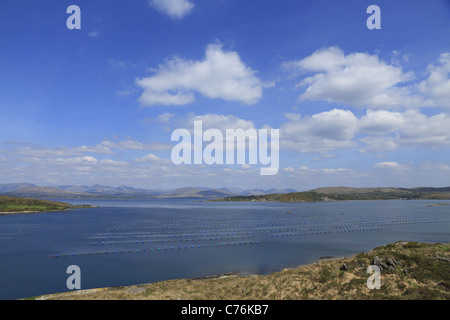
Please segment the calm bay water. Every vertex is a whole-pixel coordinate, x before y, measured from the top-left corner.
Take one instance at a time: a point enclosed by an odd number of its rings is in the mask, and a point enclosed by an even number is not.
[[[238,271],[244,274],[254,273],[263,274],[314,262],[324,256],[342,257],[366,251],[378,246],[397,241],[450,242],[450,206],[427,206],[437,202],[450,204],[450,201],[355,201],[328,203],[224,203],[195,202],[189,199],[171,200],[64,200],[74,204],[91,204],[101,206],[96,208],[28,215],[0,216],[0,299],[14,299],[66,291],[67,266],[78,265],[81,270],[81,289],[138,284],[180,278],[204,276]]]

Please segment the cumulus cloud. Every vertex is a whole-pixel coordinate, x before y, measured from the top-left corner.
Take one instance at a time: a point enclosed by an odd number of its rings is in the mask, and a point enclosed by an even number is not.
[[[393,151],[399,148],[398,139],[399,138],[385,137],[365,137],[360,139],[361,142],[365,144],[365,148],[361,149],[360,150],[361,153],[374,152],[384,152]]]
[[[416,146],[420,146],[432,148],[446,147],[450,146],[450,115],[442,113],[431,116],[427,116],[416,110],[410,110],[403,113],[390,112],[386,111],[368,112],[360,121],[358,130],[363,133],[368,133],[372,135],[360,139],[361,142],[365,143],[368,151],[382,152],[395,150],[400,147]]]
[[[418,87],[420,92],[427,95],[432,99],[435,106],[442,107],[450,107],[450,80],[449,76],[450,72],[450,53],[443,53],[438,60],[439,64],[437,65],[429,64],[427,72],[429,77],[420,83]]]
[[[202,121],[203,126],[203,130],[212,129],[217,129],[225,133],[227,129],[241,129],[246,130],[251,129],[255,129],[254,123],[251,121],[239,118],[239,117],[232,115],[213,114],[197,115],[192,114],[185,120],[186,127],[193,127],[194,121]]]
[[[392,168],[396,169],[402,167],[400,166],[403,166],[396,162],[382,162],[374,165],[375,168],[387,168],[391,169]]]
[[[260,79],[255,76],[256,72],[244,64],[237,52],[222,50],[222,46],[218,44],[211,44],[207,46],[205,57],[203,61],[196,61],[186,60],[177,57],[167,60],[165,64],[159,66],[154,75],[136,80],[136,84],[145,90],[139,99],[143,106],[166,105],[185,105],[195,101],[195,92],[209,98],[237,101],[249,105],[258,102],[262,95],[263,87],[272,85],[263,83]]]
[[[312,100],[321,100],[343,104],[349,106],[365,108],[419,107],[429,105],[420,95],[415,94],[411,86],[405,84],[415,79],[413,73],[403,71],[399,66],[391,65],[379,59],[378,55],[372,55],[365,53],[353,53],[346,55],[339,47],[329,47],[315,52],[310,56],[298,61],[285,62],[284,67],[293,70],[298,73],[313,73],[315,74],[304,78],[297,86],[306,87],[305,91],[300,97],[299,101]]]
[[[360,152],[384,152],[393,151],[401,147],[409,147],[420,146],[434,149],[443,148],[450,146],[450,115],[445,113],[428,116],[416,110],[410,110],[403,112],[396,112],[381,110],[368,110],[365,115],[358,118],[350,110],[335,109],[305,117],[300,114],[291,113],[285,114],[287,121],[281,125],[280,131],[281,147],[301,153],[323,153],[334,150],[353,147],[357,147],[361,142],[365,145]]]
[[[170,163],[170,160],[161,158],[153,154],[149,154],[145,156],[140,158],[135,159],[134,161],[140,163],[144,163],[148,162],[153,163]]]
[[[288,149],[294,150],[301,153],[320,152],[326,152],[337,149],[352,147],[358,145],[353,139],[356,132],[357,124],[357,119],[353,113],[347,110],[333,109],[333,110],[312,115],[313,116],[303,118],[298,114],[285,114],[289,121],[281,125],[280,132],[281,146]]]
[[[150,5],[160,12],[168,15],[173,19],[180,19],[184,17],[190,13],[194,7],[194,4],[188,0],[149,0]]]
[[[362,117],[359,123],[359,130],[364,133],[375,135],[381,135],[389,133],[398,128],[405,125],[406,120],[403,114],[398,112],[380,111],[382,110],[376,111],[368,110],[366,115]]]

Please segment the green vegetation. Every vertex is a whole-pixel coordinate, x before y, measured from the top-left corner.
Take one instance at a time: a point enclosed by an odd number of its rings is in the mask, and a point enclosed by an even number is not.
[[[377,248],[366,253],[361,253],[352,257],[321,261],[317,263],[266,275],[239,276],[234,274],[196,279],[180,279],[135,286],[106,288],[78,291],[37,297],[33,299],[66,300],[110,300],[121,299],[130,300],[138,299],[161,300],[269,300],[307,299],[334,300],[386,300],[390,299],[409,300],[450,300],[450,244],[435,244],[401,241]],[[376,258],[390,268],[381,270],[381,288],[372,290],[367,289],[367,267],[373,263]]]
[[[394,188],[355,188],[337,187],[335,188],[322,188],[309,191],[280,194],[272,194],[253,196],[242,196],[228,197],[221,199],[210,201],[264,201],[287,202],[306,202],[329,201],[364,200],[387,200],[402,199],[406,200],[429,199],[450,199],[450,191],[445,188],[441,189],[419,188],[410,189]]]
[[[7,214],[30,213],[42,212],[57,211],[63,211],[76,208],[87,208],[92,206],[86,205],[76,206],[66,203],[59,202],[53,201],[42,200],[23,198],[4,196],[0,196],[0,214]]]

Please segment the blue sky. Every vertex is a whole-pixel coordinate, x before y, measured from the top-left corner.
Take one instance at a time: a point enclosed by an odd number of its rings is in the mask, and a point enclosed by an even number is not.
[[[137,187],[167,189],[186,186],[307,189],[324,186],[450,186],[450,1],[398,0],[394,1],[336,0],[303,1],[219,0],[51,1],[2,0],[0,6],[0,183],[30,182],[42,185],[128,185]],[[169,138],[176,128],[192,128],[194,120],[202,120],[207,128],[269,128],[280,129],[280,170],[276,176],[261,176],[258,165],[175,166],[169,158],[175,143]],[[81,8],[81,30],[68,30],[66,8],[73,3]],[[368,30],[366,8],[374,3],[381,8],[381,30]]]

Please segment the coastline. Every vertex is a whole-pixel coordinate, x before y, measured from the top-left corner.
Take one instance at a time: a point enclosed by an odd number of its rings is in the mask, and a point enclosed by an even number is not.
[[[78,207],[77,206],[64,209],[54,210],[45,210],[39,211],[35,210],[31,211],[14,211],[4,212],[0,212],[0,215],[11,215],[30,214],[44,213],[53,212],[62,212],[71,211],[76,209],[89,208],[95,208],[98,206],[87,206],[83,205]]]
[[[14,212],[14,211],[12,212],[0,212],[0,215],[9,215],[26,214],[32,214],[44,212],[46,211],[20,211]]]
[[[265,275],[247,275],[243,276],[238,273],[229,273],[196,278],[171,280],[137,285],[99,288],[43,295],[26,299],[43,300],[191,300],[284,300],[290,299],[299,300],[366,300],[375,299],[379,300],[390,299],[420,300],[427,299],[450,299],[450,243],[426,243],[399,241],[369,251],[351,256],[328,259],[322,259],[312,264],[291,268]],[[371,290],[367,288],[367,267],[373,263],[381,265],[381,290]]]

